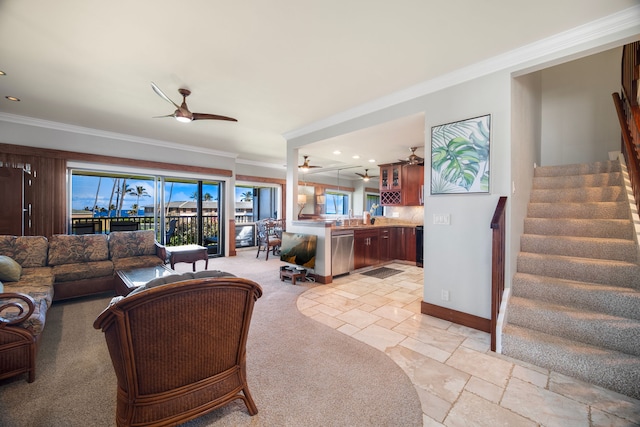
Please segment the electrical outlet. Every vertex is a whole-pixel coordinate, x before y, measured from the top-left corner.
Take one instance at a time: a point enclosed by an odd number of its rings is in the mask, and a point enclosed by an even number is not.
[[[449,301],[450,297],[449,291],[444,289],[442,290],[441,291],[441,299],[444,301]]]

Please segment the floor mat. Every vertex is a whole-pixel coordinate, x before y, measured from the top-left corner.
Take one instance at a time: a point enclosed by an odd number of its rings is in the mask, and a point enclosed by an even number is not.
[[[380,267],[380,268],[375,269],[365,272],[361,273],[361,274],[372,277],[383,279],[399,273],[402,273],[402,270],[393,269],[393,268],[384,267]]]

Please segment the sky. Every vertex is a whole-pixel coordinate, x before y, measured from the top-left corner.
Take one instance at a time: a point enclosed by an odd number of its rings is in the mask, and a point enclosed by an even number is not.
[[[82,210],[86,207],[92,207],[96,199],[96,192],[100,184],[98,195],[97,204],[100,207],[108,208],[110,198],[114,183],[115,178],[109,177],[102,177],[78,175],[72,175],[72,209],[77,210]],[[193,183],[179,183],[177,182],[173,184],[173,189],[171,195],[171,201],[186,201],[195,200],[191,197],[197,190],[197,184]],[[139,202],[140,208],[154,203],[153,192],[154,180],[127,179],[127,185],[134,189],[138,186],[142,186],[149,195],[141,197]],[[217,185],[209,184],[203,184],[203,193],[210,193],[213,201],[218,198],[218,189]],[[133,195],[126,195],[124,199],[123,210],[129,210],[137,201],[137,196]],[[236,187],[235,191],[236,195],[236,201],[241,201],[243,193],[252,189],[245,187]],[[170,183],[166,183],[165,195],[168,200],[169,194]],[[114,194],[111,204],[116,204],[116,195]]]

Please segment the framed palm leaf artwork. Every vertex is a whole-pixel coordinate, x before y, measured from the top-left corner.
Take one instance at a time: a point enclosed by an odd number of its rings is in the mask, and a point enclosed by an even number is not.
[[[490,137],[491,115],[486,115],[432,127],[431,134],[431,194],[452,194],[489,193],[490,179]]]

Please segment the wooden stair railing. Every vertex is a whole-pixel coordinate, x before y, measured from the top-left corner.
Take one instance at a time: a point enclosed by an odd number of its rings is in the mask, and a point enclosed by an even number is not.
[[[621,94],[616,93],[612,94],[622,133],[622,145],[621,150],[624,155],[628,170],[631,185],[638,211],[640,213],[640,108],[638,104],[640,94],[638,90],[640,74],[640,41],[624,46],[623,50],[621,70],[622,89]]]
[[[491,318],[490,328],[491,330],[491,351],[496,351],[496,343],[497,333],[496,329],[500,306],[502,301],[502,296],[504,292],[505,276],[505,248],[506,208],[507,196],[501,196],[499,200],[491,222],[492,236],[492,295]]]

